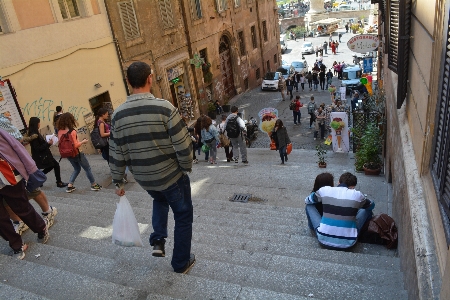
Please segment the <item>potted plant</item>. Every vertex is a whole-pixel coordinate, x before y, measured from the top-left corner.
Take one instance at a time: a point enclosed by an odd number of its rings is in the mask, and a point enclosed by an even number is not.
[[[323,145],[322,144],[318,144],[317,146],[316,144],[316,154],[318,158],[318,161],[317,161],[319,168],[326,168],[327,164],[326,163],[325,155],[327,151]]]
[[[211,119],[215,120],[217,115],[216,112],[216,108],[214,104],[210,101],[209,103],[208,101],[208,115]]]
[[[355,155],[356,160],[355,165],[356,169],[363,169],[366,175],[379,175],[381,171],[382,161],[380,155],[382,142],[380,133],[380,129],[375,122],[370,122],[366,127],[360,139],[359,147]]]
[[[360,24],[355,23],[351,25],[351,29],[354,35],[355,33],[356,35],[356,33],[360,26],[358,25]]]

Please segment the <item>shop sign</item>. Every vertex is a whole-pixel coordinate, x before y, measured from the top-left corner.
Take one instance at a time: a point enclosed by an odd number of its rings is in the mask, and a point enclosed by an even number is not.
[[[352,51],[355,52],[360,53],[364,53],[376,50],[377,49],[379,44],[379,40],[377,36],[376,35],[368,34],[360,34],[362,35],[357,35],[351,38],[347,43],[348,48]]]
[[[167,70],[168,81],[170,81],[177,77],[178,77],[184,73],[184,69],[182,64],[179,65]]]

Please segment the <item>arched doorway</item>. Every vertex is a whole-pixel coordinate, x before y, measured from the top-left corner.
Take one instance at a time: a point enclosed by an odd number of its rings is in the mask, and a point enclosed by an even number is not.
[[[224,98],[229,99],[235,95],[235,89],[233,75],[232,65],[231,61],[230,44],[229,38],[227,36],[223,35],[220,40],[219,45],[220,68],[222,76],[222,79]]]

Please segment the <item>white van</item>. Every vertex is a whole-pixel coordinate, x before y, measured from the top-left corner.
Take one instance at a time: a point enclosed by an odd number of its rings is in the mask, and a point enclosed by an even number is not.
[[[280,41],[281,51],[282,55],[287,49],[287,34],[281,34],[280,37]]]

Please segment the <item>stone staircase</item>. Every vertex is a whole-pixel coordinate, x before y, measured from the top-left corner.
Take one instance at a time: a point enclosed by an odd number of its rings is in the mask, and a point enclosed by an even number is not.
[[[262,299],[407,299],[407,294],[403,287],[403,279],[396,253],[378,245],[358,244],[351,252],[322,249],[310,232],[301,201],[294,201],[291,206],[281,193],[268,186],[262,173],[270,164],[275,177],[291,172],[297,166],[310,167],[302,160],[315,153],[297,150],[298,157],[291,154],[289,162],[292,168],[277,169],[275,153],[270,151],[272,161],[268,162],[267,150],[250,150],[249,154],[250,166],[221,163],[213,167],[203,162],[195,166],[191,177],[193,193],[194,217],[192,252],[196,254],[197,262],[187,275],[175,274],[170,265],[173,242],[173,216],[169,217],[169,237],[166,242],[166,258],[152,258],[148,238],[152,230],[151,223],[152,202],[147,193],[131,182],[127,186],[126,195],[132,206],[139,224],[144,247],[120,247],[111,243],[112,221],[118,199],[111,186],[96,193],[87,189],[88,184],[81,174],[76,184],[77,190],[69,195],[60,189],[45,186],[44,190],[51,204],[58,208],[57,220],[50,230],[51,235],[47,244],[35,243],[36,235],[29,230],[23,234],[24,241],[31,244],[23,262],[12,258],[10,249],[5,241],[0,241],[0,299]],[[247,203],[231,202],[227,199],[234,192],[240,192],[237,186],[258,197]],[[92,155],[89,159],[97,177],[108,180],[104,161]],[[292,192],[302,199],[309,193],[304,187],[292,187]],[[62,160],[61,166],[67,176],[71,170]],[[249,173],[260,174],[252,178],[241,176]],[[278,195],[280,202],[275,204],[273,195]],[[338,168],[334,172],[341,172],[342,164]],[[220,192],[228,188],[228,194]],[[49,173],[49,182],[53,182],[52,177]]]

